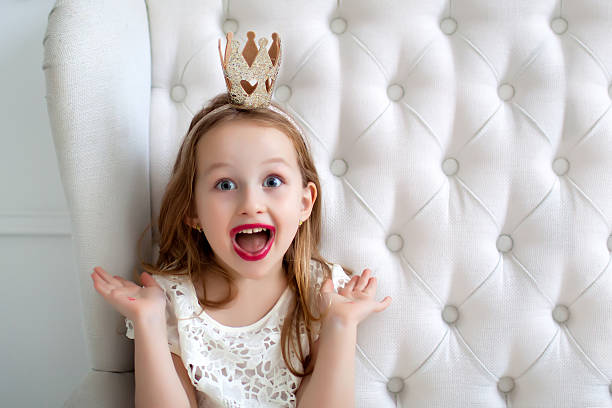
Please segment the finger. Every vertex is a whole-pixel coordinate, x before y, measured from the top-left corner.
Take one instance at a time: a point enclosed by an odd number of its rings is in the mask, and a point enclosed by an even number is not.
[[[354,290],[363,291],[366,286],[368,283],[370,275],[370,271],[369,269],[365,269],[356,285]]]
[[[99,267],[95,267],[94,270],[100,277],[100,278],[104,280],[105,282],[110,283],[114,280],[113,279],[103,268]]]
[[[369,295],[373,295],[376,293],[377,285],[377,278],[375,277],[370,277],[370,278],[365,288],[364,287],[364,292]]]
[[[90,275],[94,281],[94,287],[104,298],[121,296],[125,294],[128,288],[124,286],[120,280],[112,277],[110,282],[104,279],[99,271],[95,271]]]
[[[100,287],[103,291],[105,295],[110,295],[110,292],[114,289],[123,287],[122,282],[107,274],[107,279],[99,271],[95,271],[92,275],[92,279],[95,276]]]
[[[375,312],[379,312],[384,311],[391,303],[392,299],[389,295],[382,300],[382,301],[377,303],[377,305],[374,310]]]
[[[113,278],[117,279],[119,282],[120,286],[127,287],[129,287],[130,282],[131,283],[133,283],[129,281],[120,276],[116,275],[113,275]]]
[[[111,286],[104,280],[95,272],[90,275],[91,276],[94,282],[94,287],[101,295],[105,296],[105,297],[109,295],[113,287]]]
[[[125,288],[130,290],[131,291],[142,288],[140,285],[138,285],[132,281],[124,278],[120,276],[115,275],[114,277],[119,280],[120,284]]]
[[[154,286],[159,286],[157,282],[153,277],[153,276],[146,272],[142,272],[140,279],[143,285],[143,287]]]
[[[126,279],[121,276],[117,275],[113,275],[113,277],[120,281],[124,286],[129,285],[134,285],[138,286],[133,281]]]
[[[357,281],[358,281],[359,277],[358,275],[354,275],[346,284],[344,287],[344,291],[346,292],[350,292],[353,291],[354,288]]]

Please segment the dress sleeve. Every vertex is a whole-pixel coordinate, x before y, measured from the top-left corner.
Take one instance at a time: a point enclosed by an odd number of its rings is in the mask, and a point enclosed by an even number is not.
[[[334,286],[335,291],[338,292],[338,289],[344,287],[348,283],[351,278],[346,273],[341,266],[337,264],[333,264],[332,269],[332,279]]]
[[[181,352],[180,347],[178,331],[177,319],[174,306],[174,297],[170,296],[168,289],[172,283],[165,277],[157,275],[152,275],[157,282],[164,290],[166,298],[166,304],[165,313],[169,351],[181,357]],[[134,339],[134,324],[132,320],[125,318],[127,330],[125,334],[127,338]]]
[[[329,264],[331,268],[331,276],[333,285],[336,292],[346,284],[350,280],[350,276],[348,276],[340,265],[335,263],[333,264]],[[325,279],[323,271],[323,267],[316,261],[311,261],[311,280],[312,278],[311,286],[315,296],[320,289],[323,284]]]

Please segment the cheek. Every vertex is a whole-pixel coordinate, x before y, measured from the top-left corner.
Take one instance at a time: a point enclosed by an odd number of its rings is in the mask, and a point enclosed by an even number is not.
[[[229,212],[231,205],[227,200],[218,200],[212,199],[209,197],[201,199],[197,206],[198,216],[205,224],[210,225],[214,225],[220,223],[226,216]]]
[[[198,208],[201,208],[203,210],[211,208],[222,208],[227,205],[228,202],[231,202],[231,198],[215,192],[214,189],[206,190],[205,187],[202,187],[202,191],[197,191],[198,197],[197,195]]]
[[[294,222],[299,215],[301,208],[300,200],[296,199],[295,195],[287,196],[281,203],[280,200],[276,207],[279,214],[287,222]]]

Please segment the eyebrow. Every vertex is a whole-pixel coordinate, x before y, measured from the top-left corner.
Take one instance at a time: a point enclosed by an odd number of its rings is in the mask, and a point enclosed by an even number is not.
[[[211,165],[205,170],[204,174],[207,174],[214,170],[218,168],[225,167],[230,167],[232,166],[228,163],[222,162],[218,162]],[[290,166],[287,161],[280,157],[274,157],[276,158],[271,158],[260,163],[262,164],[273,163],[277,162],[283,164],[288,167],[290,167]]]

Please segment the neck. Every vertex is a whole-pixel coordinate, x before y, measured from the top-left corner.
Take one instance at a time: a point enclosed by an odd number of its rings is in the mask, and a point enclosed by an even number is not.
[[[241,303],[245,300],[252,300],[265,296],[278,297],[283,293],[288,284],[287,274],[283,267],[282,260],[276,265],[264,276],[258,279],[254,278],[245,278],[233,270],[223,263],[219,263],[232,277],[238,293],[237,297],[227,305],[228,307],[239,302]],[[227,294],[228,287],[226,281],[221,277],[213,276],[205,274],[206,290],[207,298],[211,300],[219,300],[224,298]]]
[[[287,277],[286,273],[280,264],[278,267],[273,269],[273,271],[266,276],[260,279],[252,279],[246,278],[233,274],[235,281],[234,281],[239,292],[239,296],[244,293],[250,293],[254,294],[261,293],[267,293],[281,291],[287,286]]]

